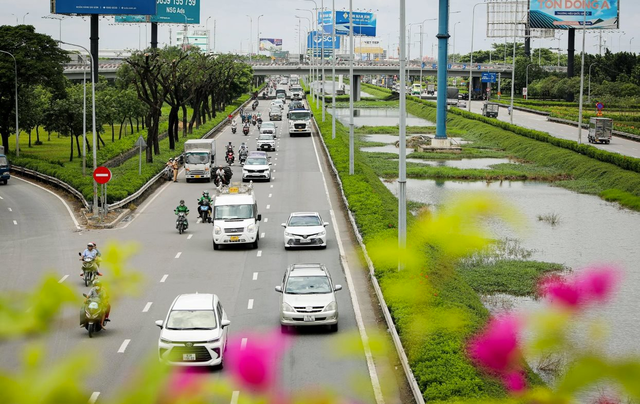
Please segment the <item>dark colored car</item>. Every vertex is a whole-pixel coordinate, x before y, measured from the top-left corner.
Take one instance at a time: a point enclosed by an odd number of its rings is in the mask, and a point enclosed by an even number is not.
[[[2,154],[0,154],[0,181],[1,183],[6,185],[8,181],[10,178],[10,165],[8,160],[6,156]]]

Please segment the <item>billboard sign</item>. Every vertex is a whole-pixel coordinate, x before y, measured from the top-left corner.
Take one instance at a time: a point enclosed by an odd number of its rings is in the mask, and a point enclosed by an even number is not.
[[[313,48],[322,49],[327,49],[330,51],[335,48],[336,49],[340,49],[340,42],[336,36],[335,41],[330,35],[322,34],[318,32],[313,31],[309,33],[307,40],[307,48],[309,49]]]
[[[268,51],[273,52],[278,51],[282,51],[282,39],[272,38],[260,38],[259,50],[262,51]]]
[[[368,36],[372,37],[376,37],[377,21],[375,14],[366,12],[353,12],[353,25],[354,35]],[[336,29],[336,35],[349,35],[350,26],[349,11],[337,11],[335,15]],[[318,13],[318,20],[322,25],[324,32],[331,34],[333,29],[333,22],[330,17],[331,13],[326,11]]]
[[[481,82],[484,83],[496,83],[497,81],[497,73],[491,73],[483,72],[481,78]]]
[[[584,5],[582,0],[531,0],[530,5],[530,27],[544,29],[565,29],[582,27],[585,16]],[[586,1],[586,29],[619,29],[619,0]]]
[[[138,15],[115,16],[115,22],[120,23],[128,23],[151,22],[164,23],[185,24],[185,22],[189,24],[200,24],[200,0],[157,0],[157,12],[150,16]],[[184,14],[187,18],[186,22]]]
[[[148,15],[156,15],[156,0],[51,0],[51,14],[77,14],[81,15],[86,14],[119,15],[133,14]],[[188,2],[193,0],[182,0]]]

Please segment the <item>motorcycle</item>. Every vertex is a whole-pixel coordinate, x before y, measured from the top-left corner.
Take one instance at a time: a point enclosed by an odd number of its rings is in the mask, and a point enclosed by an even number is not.
[[[247,153],[245,152],[243,152],[239,154],[239,161],[242,167],[245,163],[247,158]]]
[[[97,263],[95,259],[90,257],[85,257],[82,261],[82,267],[83,275],[85,286],[90,286],[97,275],[98,271]],[[78,254],[82,257],[82,252]]]
[[[248,125],[244,125],[246,126],[243,126],[243,133],[244,135],[248,135],[249,133],[249,129],[250,129]]]
[[[162,177],[166,180],[168,181],[172,181],[173,179],[173,170],[170,166],[166,166],[163,171]]]
[[[92,298],[87,300],[81,310],[80,325],[87,330],[91,339],[94,333],[98,332],[103,329],[101,324],[105,315],[105,308],[100,299],[96,298]],[[82,294],[86,299],[87,295]],[[104,319],[104,321],[109,321],[108,319]]]
[[[258,116],[257,121],[260,126],[263,122],[262,118],[260,117],[259,118]]]
[[[176,227],[179,232],[179,234],[181,234],[188,228],[188,224],[185,212],[178,212],[178,217],[176,221]]]
[[[235,134],[237,129],[236,125],[232,125],[231,128],[232,134]]]
[[[254,102],[252,105],[252,110],[254,110],[255,111],[257,107],[257,106]]]
[[[212,222],[211,213],[211,206],[209,201],[208,200],[204,200],[202,201],[198,201],[199,207],[198,209],[199,213],[202,223],[206,223],[207,222],[211,223]]]
[[[233,164],[235,159],[234,154],[232,151],[229,151],[226,153],[225,160],[229,166]]]

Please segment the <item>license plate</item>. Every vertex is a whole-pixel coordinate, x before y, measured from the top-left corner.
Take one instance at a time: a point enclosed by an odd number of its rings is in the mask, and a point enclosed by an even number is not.
[[[196,354],[183,354],[183,361],[195,361],[196,359]]]
[[[239,241],[239,236],[231,236],[230,239],[231,242],[235,242]]]
[[[313,322],[315,321],[315,317],[313,316],[304,316],[304,322]]]
[[[307,239],[300,239],[300,243],[311,243],[311,240]]]
[[[195,175],[195,178],[201,178],[201,176],[199,175]]]

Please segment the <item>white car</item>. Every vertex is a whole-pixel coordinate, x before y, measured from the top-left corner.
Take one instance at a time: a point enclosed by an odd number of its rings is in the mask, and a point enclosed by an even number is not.
[[[271,106],[276,106],[280,107],[281,111],[284,107],[284,103],[282,99],[276,99],[271,102]]]
[[[271,162],[269,162],[265,152],[255,152],[251,151],[248,155],[245,163],[242,168],[242,181],[246,182],[250,180],[265,180],[269,183],[271,180],[271,169],[270,171]]]
[[[302,247],[317,246],[326,249],[327,241],[326,227],[330,224],[327,222],[323,222],[321,216],[316,212],[295,212],[290,214],[288,221],[281,224],[284,228],[284,245],[285,249],[293,247]]]
[[[271,134],[275,139],[277,136],[277,128],[274,122],[263,122],[260,129],[260,134]]]
[[[459,108],[466,108],[467,106],[467,102],[464,100],[459,100],[457,106]]]
[[[273,134],[263,134],[261,133],[256,140],[257,142],[257,150],[262,151],[275,151],[276,149],[276,145]]]
[[[216,294],[200,294],[196,293],[179,295],[173,302],[165,319],[156,321],[156,325],[161,328],[160,336],[158,342],[158,352],[159,360],[172,365],[181,366],[223,366],[223,358],[227,340],[227,327],[231,324]]]

